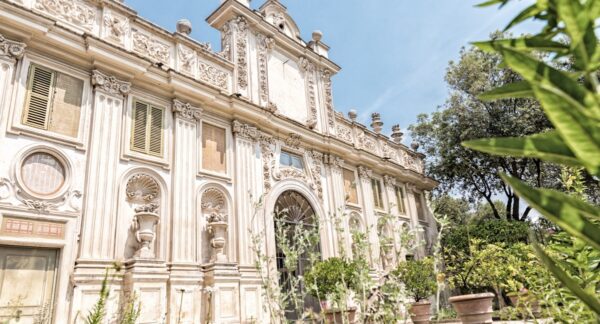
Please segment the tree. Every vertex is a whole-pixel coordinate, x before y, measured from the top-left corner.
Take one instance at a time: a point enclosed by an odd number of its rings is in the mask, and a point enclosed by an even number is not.
[[[469,221],[471,217],[470,206],[468,200],[463,197],[454,197],[448,194],[443,194],[433,198],[432,203],[433,211],[435,215],[447,216],[450,221],[454,224],[465,224]]]
[[[417,123],[409,127],[414,140],[418,141],[429,156],[427,168],[430,174],[440,182],[439,192],[459,192],[473,201],[485,200],[496,219],[527,220],[531,207],[522,208],[520,199],[511,188],[502,181],[499,174],[506,173],[535,187],[558,187],[558,168],[534,158],[517,158],[502,156],[492,156],[468,149],[461,145],[462,141],[490,137],[518,137],[548,131],[553,127],[541,109],[537,101],[529,98],[488,101],[478,100],[479,95],[494,88],[521,80],[517,74],[501,65],[501,58],[498,54],[485,52],[477,48],[461,49],[459,62],[450,62],[445,78],[451,92],[444,105],[430,116],[423,114],[418,117]],[[502,196],[506,202],[504,210],[500,210],[493,202]]]

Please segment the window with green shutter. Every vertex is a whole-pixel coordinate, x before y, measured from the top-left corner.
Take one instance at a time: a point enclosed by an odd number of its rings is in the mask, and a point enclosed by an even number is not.
[[[28,91],[22,118],[22,124],[33,127],[54,132],[72,137],[77,137],[79,127],[83,90],[83,80],[32,63],[30,67],[27,84]]]
[[[131,142],[131,150],[159,157],[163,155],[163,148],[164,108],[153,106],[145,102],[134,100]]]

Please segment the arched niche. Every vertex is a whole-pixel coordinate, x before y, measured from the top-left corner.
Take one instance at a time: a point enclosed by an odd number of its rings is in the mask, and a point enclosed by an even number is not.
[[[347,238],[348,250],[350,253],[352,258],[354,259],[358,257],[359,251],[357,250],[358,246],[356,241],[359,239],[357,236],[363,236],[366,240],[366,232],[363,223],[362,216],[358,212],[354,211],[350,213],[348,218],[347,231]]]
[[[197,241],[199,245],[197,251],[197,258],[200,263],[209,263],[212,253],[211,240],[211,236],[208,232],[208,224],[211,219],[221,218],[221,220],[227,223],[227,237],[225,247],[225,253],[228,262],[237,262],[237,244],[236,240],[239,236],[237,234],[237,220],[233,216],[233,212],[231,200],[228,190],[218,183],[207,183],[199,188],[198,193],[198,218]]]
[[[377,231],[379,239],[380,254],[380,258],[381,264],[383,269],[388,270],[393,266],[394,261],[394,257],[396,253],[395,248],[395,244],[393,227],[389,220],[385,218],[379,218],[377,226]]]
[[[152,169],[144,167],[138,167],[130,169],[124,173],[119,183],[118,202],[117,213],[118,211],[117,223],[116,246],[115,250],[116,258],[126,260],[135,257],[136,252],[139,248],[140,243],[136,237],[136,221],[135,217],[137,213],[146,212],[154,213],[159,216],[159,220],[154,229],[155,235],[151,248],[155,255],[155,259],[166,260],[169,239],[168,230],[170,225],[169,218],[169,202],[166,182],[164,180],[162,176]]]

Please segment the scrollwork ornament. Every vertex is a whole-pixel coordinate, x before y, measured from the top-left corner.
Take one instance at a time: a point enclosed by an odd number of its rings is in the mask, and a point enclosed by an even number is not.
[[[186,103],[176,99],[173,102],[173,111],[176,115],[176,117],[184,119],[190,121],[195,121],[201,119],[201,109],[194,107],[190,103]]]
[[[130,92],[131,88],[131,83],[120,80],[113,76],[106,75],[98,70],[92,70],[92,83],[96,89],[101,89],[106,92],[112,94],[122,95],[126,95]]]
[[[373,175],[373,171],[372,170],[368,168],[363,166],[359,166],[358,168],[358,172],[359,176],[361,179],[366,181],[366,180],[370,181]]]
[[[26,44],[6,39],[1,33],[0,36],[0,56],[12,57],[18,59],[22,58],[25,52]]]

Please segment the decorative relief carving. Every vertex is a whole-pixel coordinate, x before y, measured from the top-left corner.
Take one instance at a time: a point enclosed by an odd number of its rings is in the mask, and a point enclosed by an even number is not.
[[[273,147],[274,145],[274,138],[263,136],[259,141],[263,163],[263,174],[264,190],[266,194],[271,190],[272,186],[271,181],[271,170],[276,167],[276,161],[274,157],[275,156]]]
[[[363,149],[372,153],[377,154],[377,148],[376,141],[372,138],[367,135],[364,131],[360,131],[357,137],[358,141],[359,148]]]
[[[332,92],[331,71],[325,69],[322,73],[322,78],[324,83],[325,101],[325,107],[327,112],[329,128],[334,129],[335,123],[335,117],[333,103]]]
[[[367,180],[370,181],[373,175],[373,171],[363,166],[359,166],[358,169],[358,174],[361,179],[367,181]]]
[[[301,144],[302,136],[298,134],[294,133],[290,133],[288,138],[285,141],[285,145],[292,148],[297,149],[299,149]]]
[[[217,212],[222,213],[225,211],[226,203],[225,195],[219,190],[215,188],[209,188],[203,192],[201,200],[201,207],[203,211],[212,212]]]
[[[324,163],[334,169],[339,170],[344,166],[344,161],[342,158],[329,154],[324,154],[323,159]]]
[[[232,127],[232,132],[238,137],[239,137],[250,140],[257,140],[259,136],[259,132],[257,128],[240,122],[234,119]]]
[[[174,98],[173,103],[173,111],[176,115],[177,118],[181,118],[193,122],[200,119],[202,110],[199,108],[194,107],[189,103],[183,102]]]
[[[352,131],[349,127],[346,127],[342,125],[338,125],[336,129],[336,134],[339,139],[350,144],[353,144],[354,142]]]
[[[235,19],[234,24],[236,28],[237,33],[236,38],[236,47],[237,67],[238,71],[237,82],[239,89],[246,89],[248,85],[248,73],[247,50],[247,34],[248,28],[247,23],[245,17],[240,16]]]
[[[231,61],[232,59],[232,28],[231,26],[232,22],[225,23],[221,30],[221,39],[222,51],[216,54],[226,59]]]
[[[25,51],[26,45],[23,43],[18,42],[6,39],[1,33],[0,35],[0,56],[4,56],[13,57],[19,59],[22,57]]]
[[[87,30],[91,30],[96,20],[96,8],[80,1],[68,0],[36,0],[35,9],[38,9],[58,18],[65,20]]]
[[[181,44],[178,44],[177,49],[179,64],[179,68],[182,73],[193,76],[196,64],[196,54],[193,50],[186,47]]]
[[[263,103],[269,104],[268,79],[268,51],[273,48],[274,39],[263,34],[257,33],[258,47],[258,58],[259,86],[260,98]]]
[[[68,207],[67,211],[72,211],[79,212],[81,209],[81,203],[82,193],[78,190],[74,190],[68,191],[63,195],[57,199],[49,200],[33,199],[24,194],[14,181],[6,178],[0,178],[0,201],[5,201],[8,203],[16,202],[16,205],[22,204],[21,205],[41,213],[48,213],[46,212],[61,210],[64,206]]]
[[[200,60],[199,65],[199,78],[200,80],[210,84],[224,90],[228,90],[228,82],[230,74],[214,66]]]
[[[396,178],[392,176],[388,175],[384,175],[383,177],[384,183],[386,186],[392,188],[396,186],[397,182]]]
[[[115,15],[113,15],[108,9],[103,20],[103,24],[107,31],[106,35],[110,38],[114,39],[120,43],[123,43],[125,37],[129,32],[129,21],[127,18]]]
[[[135,235],[138,245],[134,254],[136,258],[149,259],[155,258],[155,254],[151,246],[157,235],[155,226],[159,223],[160,217],[158,213],[159,209],[159,202],[160,188],[158,183],[152,176],[142,173],[137,173],[130,177],[126,185],[125,192],[127,199],[133,206],[135,214],[133,216],[130,229]]]
[[[140,54],[165,64],[169,64],[168,63],[170,56],[169,50],[169,46],[158,41],[154,39],[149,36],[144,34],[139,31],[134,29],[132,34],[133,42],[133,49]]]
[[[133,203],[146,204],[154,202],[157,198],[160,192],[160,189],[158,183],[152,176],[142,173],[138,173],[129,178],[126,187],[126,194],[129,201]]]
[[[322,172],[322,165],[324,156],[323,153],[316,151],[311,151],[310,158],[311,156],[311,171],[313,179],[313,185],[311,186],[316,192],[318,196],[321,201],[323,198],[323,191],[321,174]]]
[[[315,65],[309,60],[305,57],[301,57],[299,63],[301,70],[305,72],[307,77],[307,89],[309,109],[309,116],[307,122],[307,126],[311,129],[315,129],[317,122],[317,116],[316,97],[315,88],[316,84],[315,75]]]
[[[383,158],[386,159],[392,160],[398,162],[398,154],[396,150],[391,147],[390,146],[388,143],[384,143],[382,146],[382,148]]]
[[[111,94],[126,95],[130,92],[131,88],[131,83],[129,82],[122,81],[113,76],[106,75],[98,70],[92,70],[92,83],[95,87],[103,90]]]

